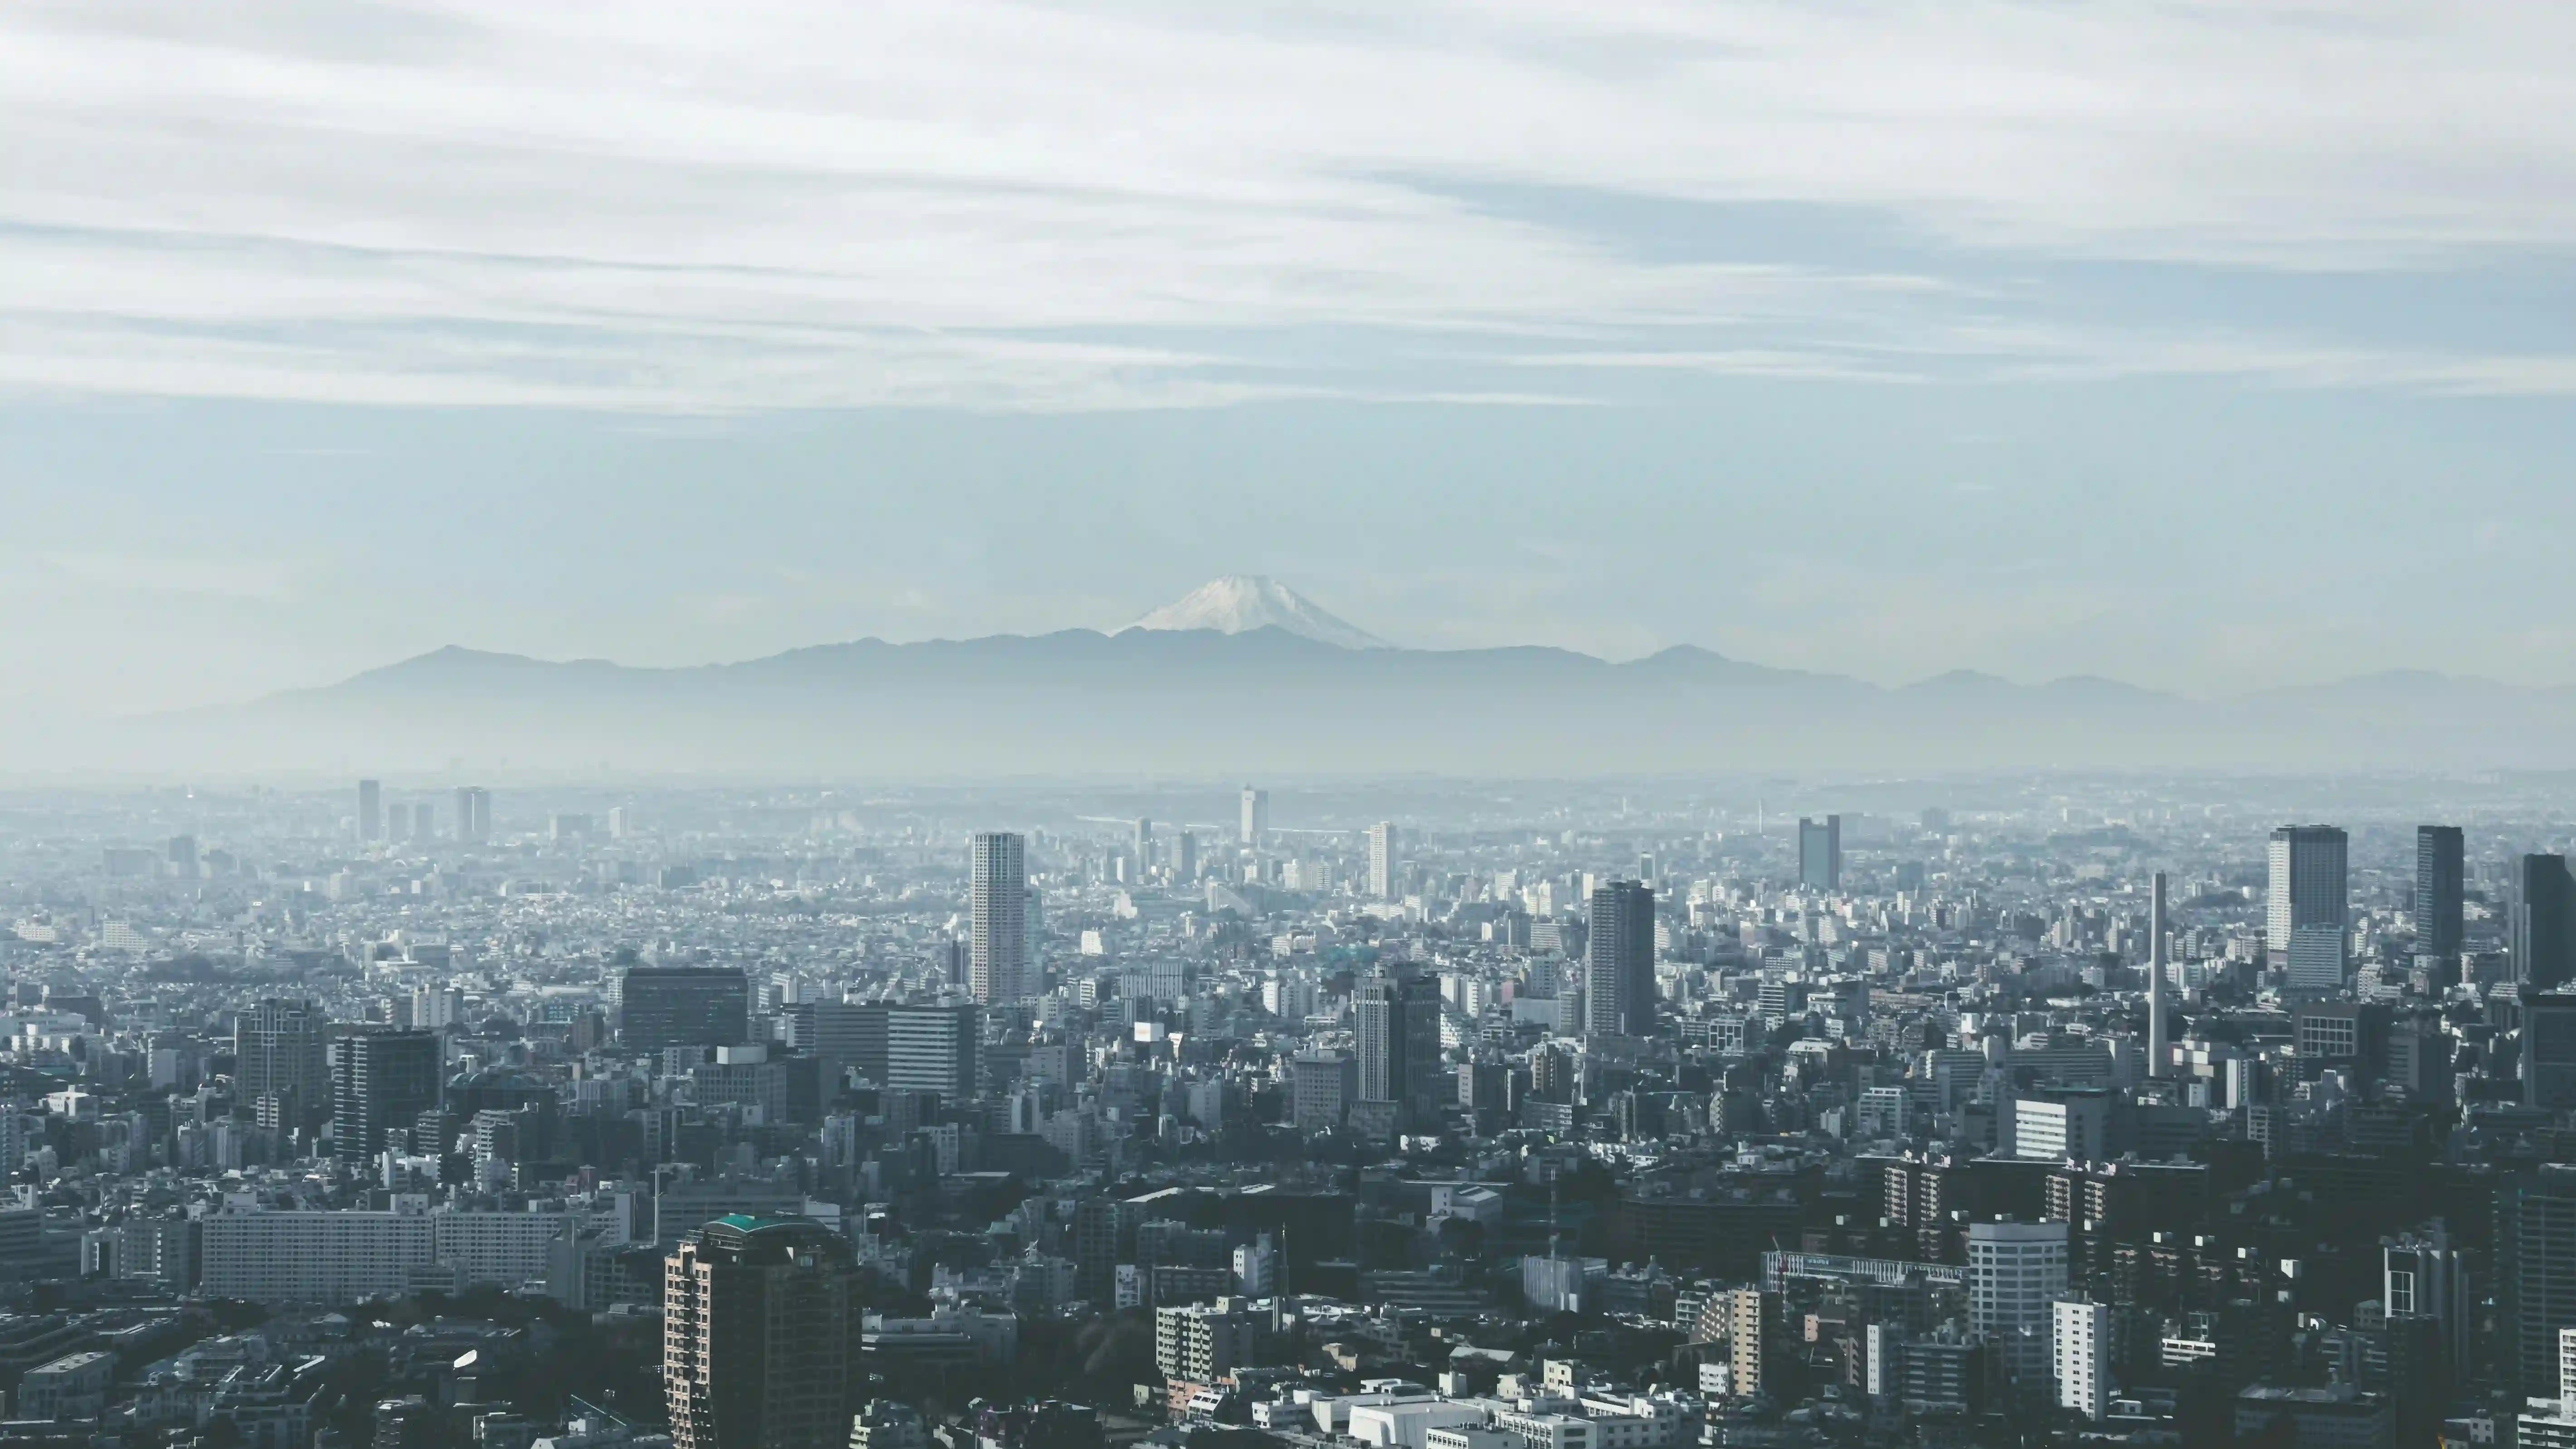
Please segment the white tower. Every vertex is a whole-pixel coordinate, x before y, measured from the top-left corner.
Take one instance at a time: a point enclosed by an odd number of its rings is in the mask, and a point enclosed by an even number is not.
[[[979,1003],[1008,1003],[1036,994],[1028,969],[1028,899],[1023,836],[1004,832],[979,832],[972,837],[969,890],[970,900],[969,975],[971,996]]]

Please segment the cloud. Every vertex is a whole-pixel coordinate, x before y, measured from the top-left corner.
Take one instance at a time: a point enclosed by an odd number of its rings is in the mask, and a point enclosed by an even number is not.
[[[1458,397],[1498,403],[1613,399],[1641,367],[1860,382],[2179,371],[2444,391],[2562,392],[2576,359],[2461,346],[2393,352],[2356,336],[2233,336],[2222,318],[2124,324],[2011,274],[2066,257],[2135,259],[2261,275],[2469,267],[2576,246],[2576,102],[2554,62],[2576,38],[2576,9],[2540,0],[2455,6],[1961,0],[1951,4],[1518,0],[1249,8],[1168,0],[655,6],[555,3],[105,5],[52,0],[0,17],[0,264],[0,388],[685,412],[877,405],[1051,410],[1218,405],[1266,397]],[[1766,244],[1744,210],[1778,203],[1873,219],[1898,255],[1851,266]],[[1610,218],[1620,197],[1695,207],[1665,236]],[[1506,213],[1474,199],[1480,184],[1563,194],[1558,214]],[[1537,366],[1568,380],[1536,389],[1490,375]]]

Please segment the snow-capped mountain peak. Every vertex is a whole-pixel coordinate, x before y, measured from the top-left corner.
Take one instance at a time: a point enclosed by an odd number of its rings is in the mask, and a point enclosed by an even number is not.
[[[1392,648],[1391,644],[1331,614],[1297,592],[1265,576],[1227,576],[1210,581],[1179,600],[1146,614],[1127,628],[1160,631],[1211,630],[1232,635],[1271,626],[1316,641],[1348,649]]]

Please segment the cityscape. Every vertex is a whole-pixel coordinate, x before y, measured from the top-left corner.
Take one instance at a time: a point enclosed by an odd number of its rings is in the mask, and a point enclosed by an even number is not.
[[[338,787],[21,792],[0,819],[12,1104],[0,1121],[16,1202],[0,1212],[11,1443],[425,1444],[1280,1445],[1294,1449],[1841,1444],[2570,1443],[2576,1328],[2576,1171],[2555,1166],[2576,1092],[2576,796],[2563,777],[2347,784],[2336,823],[2284,823],[2329,786],[2285,779],[1956,778],[1947,780],[698,789],[357,781]]]
[[[2576,3],[2377,0],[7,0],[0,22],[0,1449],[2576,1449]]]

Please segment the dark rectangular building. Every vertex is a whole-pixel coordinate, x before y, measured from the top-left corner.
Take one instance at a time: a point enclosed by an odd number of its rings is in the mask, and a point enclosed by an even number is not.
[[[2552,991],[2569,985],[2576,976],[2576,877],[2571,876],[2566,856],[2526,853],[2521,859],[2511,917],[2512,969],[2525,992]]]
[[[2464,853],[2462,829],[2452,826],[2424,825],[2417,832],[2415,915],[2418,953],[2455,958],[2462,949],[2464,936]]]
[[[641,1052],[677,1046],[717,1046],[742,1044],[747,1040],[750,994],[746,973],[737,968],[636,966],[624,973],[622,992],[622,1035],[628,1049]]]
[[[410,1151],[410,1131],[419,1118],[439,1106],[443,1079],[443,1041],[436,1031],[368,1030],[335,1039],[329,1045],[332,1090],[334,1154],[343,1160],[364,1161],[389,1146]]]
[[[1842,861],[1839,815],[1828,815],[1821,821],[1802,817],[1799,822],[1799,839],[1800,885],[1809,889],[1830,892],[1839,890]]]

